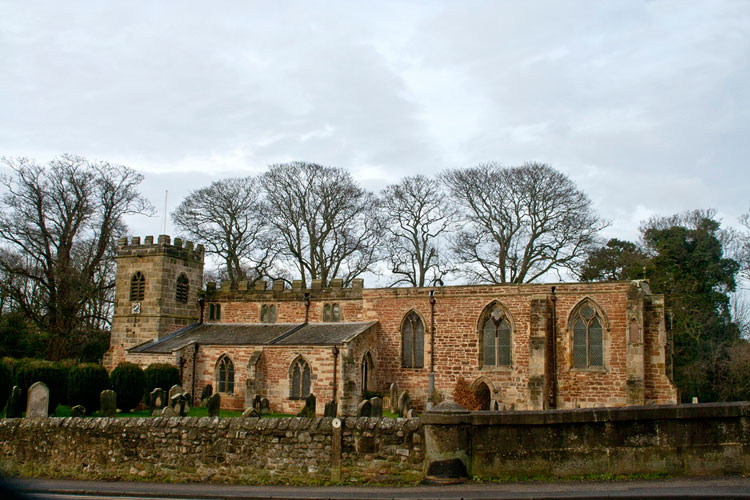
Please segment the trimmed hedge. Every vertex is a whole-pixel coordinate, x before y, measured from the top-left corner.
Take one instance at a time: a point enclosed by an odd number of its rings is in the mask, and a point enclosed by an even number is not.
[[[59,363],[43,360],[30,359],[26,358],[15,363],[13,371],[13,378],[14,384],[19,386],[22,392],[22,397],[23,405],[25,406],[29,387],[38,381],[42,382],[49,388],[49,414],[54,415],[58,405],[67,402],[67,368]]]
[[[181,384],[180,373],[179,369],[173,365],[165,363],[155,363],[150,365],[145,369],[146,383],[146,394],[150,393],[154,388],[160,388],[169,391],[172,386],[176,384]]]
[[[109,388],[109,376],[105,368],[101,365],[90,363],[86,363],[75,366],[70,372],[69,379],[69,401],[71,406],[78,405],[83,405],[86,409],[87,413],[91,413],[99,409],[100,405],[100,392]]]
[[[12,377],[10,369],[2,362],[0,362],[0,410],[5,407],[6,404],[13,386]]]
[[[139,365],[128,362],[122,362],[110,373],[110,383],[112,388],[117,394],[117,405],[123,412],[128,412],[137,406],[143,397],[146,386],[146,378],[144,372]]]

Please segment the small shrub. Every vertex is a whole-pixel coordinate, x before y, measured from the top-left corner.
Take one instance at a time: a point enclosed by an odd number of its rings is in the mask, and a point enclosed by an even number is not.
[[[122,362],[110,373],[110,383],[112,388],[117,394],[117,405],[122,411],[128,412],[136,407],[143,397],[146,386],[146,378],[144,372],[139,365],[127,362]]]
[[[109,387],[109,377],[105,368],[100,365],[89,363],[84,363],[77,366],[71,370],[69,377],[69,400],[72,405],[81,405],[85,407],[86,411],[90,413],[99,409],[100,403],[100,393]]]
[[[160,388],[169,391],[172,386],[176,384],[181,384],[180,373],[178,368],[170,364],[164,363],[155,363],[150,365],[145,369],[146,385],[146,394],[150,393],[154,388]]]
[[[27,393],[30,386],[39,381],[44,383],[49,388],[49,413],[54,414],[58,404],[64,403],[67,399],[67,371],[61,364],[44,360],[30,359],[26,358],[18,361],[14,366],[13,380],[15,385],[18,385],[22,392],[22,400],[24,407],[26,403]]]
[[[470,388],[468,382],[459,376],[456,382],[453,393],[453,400],[464,408],[471,411],[478,410],[481,408],[481,404],[477,400]]]
[[[0,410],[5,407],[6,404],[13,386],[12,378],[10,369],[2,362],[0,362]]]

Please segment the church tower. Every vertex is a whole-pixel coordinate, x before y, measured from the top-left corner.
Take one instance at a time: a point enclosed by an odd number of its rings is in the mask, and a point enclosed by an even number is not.
[[[111,331],[110,348],[104,358],[104,365],[110,370],[125,359],[125,350],[148,341],[162,337],[176,329],[199,321],[201,313],[197,295],[202,288],[204,249],[201,244],[194,248],[192,241],[184,244],[180,238],[175,238],[173,245],[168,235],[160,235],[155,244],[153,236],[147,236],[142,244],[139,237],[134,237],[130,243],[127,238],[119,239],[118,246],[114,313]]]

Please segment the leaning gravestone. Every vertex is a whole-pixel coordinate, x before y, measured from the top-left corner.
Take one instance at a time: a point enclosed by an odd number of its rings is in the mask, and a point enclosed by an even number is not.
[[[382,417],[383,401],[380,397],[375,397],[370,399],[371,409],[370,417]]]
[[[244,418],[260,418],[260,414],[259,413],[256,409],[252,407],[247,407],[242,414],[243,419]]]
[[[39,381],[31,385],[28,391],[26,414],[26,418],[46,418],[49,413],[49,390],[45,383]]]
[[[84,417],[86,414],[86,408],[81,405],[76,405],[71,408],[71,417]]]
[[[403,391],[398,399],[399,404],[398,405],[398,413],[400,418],[405,418],[408,411],[412,406],[411,400],[407,391]]]
[[[364,400],[359,403],[357,413],[357,417],[370,417],[372,408],[370,401]]]
[[[172,397],[178,394],[183,394],[184,392],[183,388],[180,385],[176,384],[170,388],[168,395],[168,400],[171,401]]]
[[[208,398],[212,395],[213,390],[211,384],[207,384],[207,385],[203,387],[200,401],[202,406],[205,406],[205,404]]]
[[[327,403],[326,402],[324,409],[324,416],[333,418],[336,417],[337,413],[337,402],[335,401],[331,401]]]
[[[114,417],[116,414],[116,392],[112,390],[105,390],[100,393],[100,415],[103,417]]]
[[[390,392],[390,397],[391,411],[394,413],[398,413],[399,409],[399,396],[400,396],[398,383],[391,383],[389,394]]]
[[[166,393],[167,392],[160,388],[156,388],[149,394],[149,413],[152,415],[159,413],[167,404]]]
[[[162,409],[160,413],[160,416],[165,417],[173,417],[178,416],[178,415],[177,411],[173,408],[169,406],[167,406]]]
[[[218,417],[219,415],[221,398],[219,393],[215,393],[209,397],[207,404],[208,417]]]
[[[405,418],[409,418],[408,419],[414,418],[415,414],[415,412],[413,408],[409,408],[406,413]]]
[[[20,387],[14,386],[11,392],[8,403],[6,413],[6,418],[21,418],[23,410],[22,405],[22,391]]]

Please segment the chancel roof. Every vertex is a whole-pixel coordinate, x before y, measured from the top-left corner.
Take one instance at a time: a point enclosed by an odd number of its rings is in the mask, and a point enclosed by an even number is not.
[[[302,323],[247,324],[231,323],[198,323],[190,325],[162,338],[150,341],[129,349],[130,353],[169,353],[183,348],[193,342],[202,345],[338,345],[348,342],[374,325],[377,321],[368,322]]]

